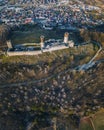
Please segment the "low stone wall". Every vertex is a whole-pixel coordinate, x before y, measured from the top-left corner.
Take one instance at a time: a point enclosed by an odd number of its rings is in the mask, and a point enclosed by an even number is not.
[[[7,54],[9,56],[16,56],[29,55],[35,55],[42,54],[42,52],[40,51],[19,51],[15,52],[17,51],[12,52],[8,51]]]
[[[39,50],[40,51],[14,51],[10,52],[12,51],[7,51],[7,55],[10,56],[16,56],[29,55],[36,55],[41,54],[45,52],[50,52],[59,50],[64,49],[70,48],[66,46],[55,46],[57,47],[53,47],[48,49],[43,49],[43,51]]]

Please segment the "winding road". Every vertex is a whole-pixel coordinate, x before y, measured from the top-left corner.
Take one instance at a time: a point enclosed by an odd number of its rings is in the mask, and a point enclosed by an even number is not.
[[[94,61],[99,54],[101,52],[102,48],[101,44],[93,41],[93,43],[99,46],[99,50],[97,52],[87,64],[84,64],[80,66],[77,66],[75,69],[79,71],[83,70],[87,70],[92,67],[96,64],[97,64],[97,61]],[[102,59],[101,62],[103,61]],[[100,60],[99,61],[100,63]]]

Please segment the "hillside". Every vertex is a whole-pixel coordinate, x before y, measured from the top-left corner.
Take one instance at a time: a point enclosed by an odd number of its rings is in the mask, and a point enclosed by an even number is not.
[[[36,24],[34,25],[29,24],[27,25],[23,25],[19,27],[13,27],[11,32],[11,28],[5,25],[0,26],[0,130],[57,130],[77,130],[75,129],[84,130],[104,130],[104,28],[103,24],[95,26],[88,26],[88,28],[80,28],[76,31],[68,30],[62,30],[55,28],[52,30],[46,30],[42,28]],[[44,34],[45,40],[52,39],[63,39],[64,34],[66,31],[69,32],[69,40],[74,40],[75,46],[67,49],[50,52],[43,53],[38,55],[32,56],[24,55],[26,56],[7,56],[6,53],[7,48],[6,41],[9,37],[13,44],[13,48],[16,44],[29,43],[40,43],[40,36]],[[97,6],[104,10],[103,5],[104,0],[69,0],[69,5],[65,7],[59,5],[59,10],[64,9],[61,13],[68,9],[70,5],[73,5],[71,9],[73,9],[75,3],[76,9],[78,4],[82,5],[85,4]],[[45,5],[47,3],[46,0],[8,0],[11,4],[15,4],[16,2],[20,2],[23,8],[26,6],[27,15],[32,10],[28,11],[28,5],[30,9],[34,10],[34,6],[40,2],[45,1]],[[103,10],[100,15],[101,17],[98,16],[99,12],[94,11],[89,9],[86,15],[94,14],[93,15],[95,19],[103,18]],[[10,11],[9,11],[10,14],[15,13]],[[81,9],[80,12],[84,12]],[[87,69],[83,68],[86,66]],[[50,11],[48,9],[48,14]],[[78,15],[77,13],[74,17]],[[57,9],[55,4],[56,11]],[[56,14],[60,12],[56,12]],[[32,3],[35,2],[35,4]],[[71,12],[71,10],[68,11]]]
[[[71,71],[72,68],[77,65],[82,64],[89,61],[89,58],[96,52],[93,52],[93,46],[89,45],[84,49],[89,53],[84,53],[83,47],[76,49],[70,50],[68,49],[51,53],[46,53],[42,55],[35,57],[26,56],[24,57],[2,57],[2,62],[0,65],[0,73],[1,71],[0,80],[0,116],[3,118],[0,118],[0,126],[5,130],[11,130],[15,128],[15,130],[20,130],[18,129],[25,130],[29,123],[33,125],[33,129],[39,130],[41,128],[49,126],[50,127],[52,123],[52,119],[54,116],[65,115],[71,121],[73,125],[78,127],[80,117],[88,116],[103,108],[104,105],[103,101],[104,85],[103,79],[104,75],[104,66],[103,62],[97,64],[92,68],[86,71]],[[11,116],[14,119],[18,121],[12,120]],[[12,128],[8,127],[12,124]],[[103,130],[103,127],[99,130]],[[48,116],[48,120],[46,120],[47,118]]]
[[[40,112],[40,114],[45,112],[51,115],[53,114],[57,115],[61,110],[61,115],[66,113],[66,115],[74,121],[75,121],[78,126],[79,118],[80,117],[87,116],[94,113],[98,110],[99,110],[104,106],[103,101],[104,84],[103,83],[104,71],[103,67],[104,68],[103,64],[101,64],[92,69],[91,69],[85,73],[74,72],[70,72],[64,73],[60,75],[56,75],[55,77],[48,80],[43,80],[42,82],[38,83],[33,82],[22,84],[17,83],[11,86],[11,85],[7,86],[6,84],[4,88],[0,88],[0,116],[3,118],[0,118],[0,127],[5,129],[3,130],[12,129],[8,127],[12,124],[12,128],[13,130],[16,125],[16,130],[18,130],[21,126],[23,130],[25,129],[29,121],[30,122],[36,121],[34,125],[34,129],[38,129],[40,127],[45,127],[48,125],[46,124],[42,124],[43,121],[41,119],[41,125],[37,123],[40,123],[38,118],[35,118],[36,113]],[[17,119],[17,122],[16,122],[10,118],[13,117],[13,119]],[[100,130],[103,130],[104,127],[101,128]],[[28,122],[24,121],[28,119]],[[4,122],[4,118],[5,120],[7,122]],[[31,119],[32,116],[32,121]]]

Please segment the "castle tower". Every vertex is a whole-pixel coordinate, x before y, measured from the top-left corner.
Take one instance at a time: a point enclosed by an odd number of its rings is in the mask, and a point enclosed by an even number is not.
[[[68,43],[69,33],[67,32],[65,32],[64,37],[64,43],[68,44],[66,43]]]
[[[44,36],[42,36],[44,35],[40,36],[40,44],[42,50],[44,47]]]
[[[7,43],[8,49],[12,49],[13,47],[11,41],[12,40],[9,40],[5,43]]]

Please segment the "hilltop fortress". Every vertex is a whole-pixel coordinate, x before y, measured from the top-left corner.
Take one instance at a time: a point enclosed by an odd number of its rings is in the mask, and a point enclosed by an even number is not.
[[[64,49],[71,47],[74,47],[74,42],[71,40],[69,40],[69,34],[70,33],[66,32],[65,31],[64,38],[63,40],[48,39],[50,40],[45,41],[45,37],[44,36],[40,36],[40,43],[26,43],[13,46],[10,40],[7,41],[8,50],[7,51],[7,55],[10,56],[25,55],[36,55],[41,54],[45,52],[50,52],[59,50]]]

